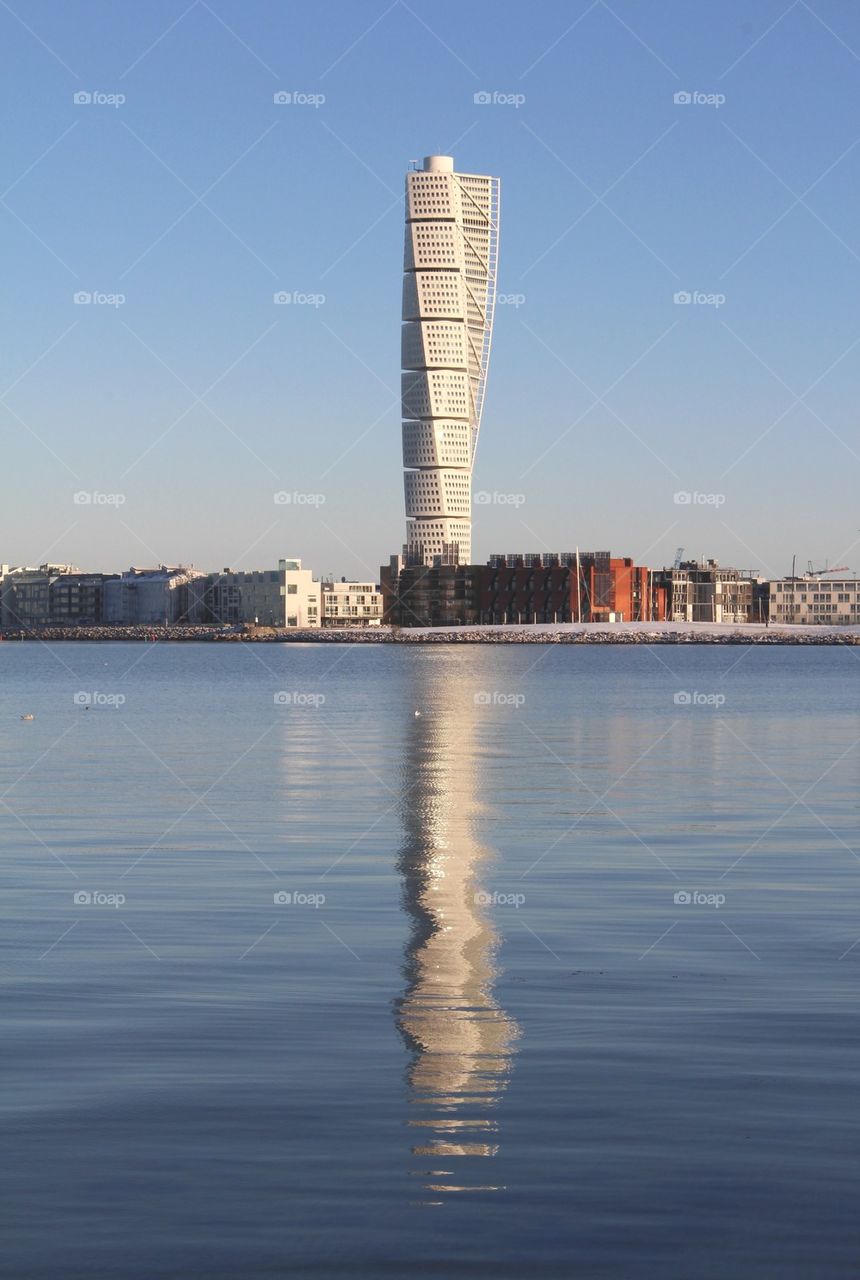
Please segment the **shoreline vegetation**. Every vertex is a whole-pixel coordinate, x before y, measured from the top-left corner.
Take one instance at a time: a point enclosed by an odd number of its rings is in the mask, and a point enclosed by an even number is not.
[[[175,625],[163,626],[75,626],[6,631],[0,638],[3,644],[26,641],[53,642],[161,642],[351,644],[614,644],[807,645],[837,645],[860,646],[860,626],[768,626],[758,624],[661,623],[516,624],[492,626],[475,625],[433,628],[355,627],[302,630],[256,626]]]

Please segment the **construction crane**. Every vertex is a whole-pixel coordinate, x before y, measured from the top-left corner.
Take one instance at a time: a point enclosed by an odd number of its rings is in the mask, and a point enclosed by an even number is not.
[[[813,577],[820,577],[829,574],[841,572],[852,572],[848,566],[836,566],[831,568],[826,565],[820,569],[814,569],[812,560],[808,560],[808,576]]]
[[[673,569],[679,569],[682,563],[684,551],[684,547],[677,547],[675,558],[673,565]]]

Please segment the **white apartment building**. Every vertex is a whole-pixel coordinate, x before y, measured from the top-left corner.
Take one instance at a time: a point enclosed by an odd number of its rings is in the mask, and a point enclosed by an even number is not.
[[[830,625],[860,625],[860,578],[823,580],[814,576],[769,582],[769,617],[772,622],[795,624]]]
[[[383,605],[380,585],[370,582],[326,581],[321,582],[322,622],[323,626],[370,625],[379,625],[382,617]]]
[[[303,569],[301,559],[280,559],[276,570],[236,571],[228,569],[209,575],[206,593],[207,612],[212,621],[228,624],[247,623],[263,626],[304,629],[320,627],[320,582],[314,579],[311,569]]]
[[[320,582],[314,579],[311,569],[303,569],[301,560],[279,560],[279,573],[283,575],[284,601],[284,623],[285,627],[315,628],[320,626]]]
[[[423,167],[406,175],[406,218],[402,318],[402,437],[406,515],[404,555],[408,564],[471,563],[471,480],[485,393],[495,304],[499,216],[499,178],[456,173],[452,156],[426,156]]]

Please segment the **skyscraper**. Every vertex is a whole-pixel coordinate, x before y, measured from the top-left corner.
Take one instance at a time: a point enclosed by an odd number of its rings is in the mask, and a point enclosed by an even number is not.
[[[496,283],[499,213],[499,182],[498,178],[457,173],[451,156],[426,156],[423,169],[407,172],[402,329],[402,381],[403,457],[407,533],[404,554],[409,564],[467,563],[471,561],[471,478],[481,419],[490,352]]]

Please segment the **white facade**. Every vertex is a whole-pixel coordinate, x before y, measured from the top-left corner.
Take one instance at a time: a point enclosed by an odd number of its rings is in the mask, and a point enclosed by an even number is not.
[[[323,625],[332,626],[355,625],[380,625],[383,609],[381,590],[378,584],[370,582],[331,581],[321,583],[322,615]]]
[[[312,570],[303,569],[300,560],[280,560],[279,571],[283,573],[284,609],[284,623],[285,627],[314,628],[320,626],[320,582],[313,579]]]
[[[404,554],[409,564],[471,563],[471,479],[481,419],[490,351],[496,284],[499,213],[499,178],[456,173],[451,156],[429,156],[421,169],[406,175],[406,220],[402,319],[402,384],[403,456],[407,531]]]
[[[806,577],[769,582],[769,617],[772,622],[820,625],[860,625],[860,579],[823,580],[815,577]]]
[[[315,628],[320,626],[320,582],[314,579],[311,570],[302,568],[301,560],[280,559],[277,570],[239,571],[224,569],[221,573],[209,575],[207,594],[208,613],[213,621],[228,624],[244,623],[270,627]]]

